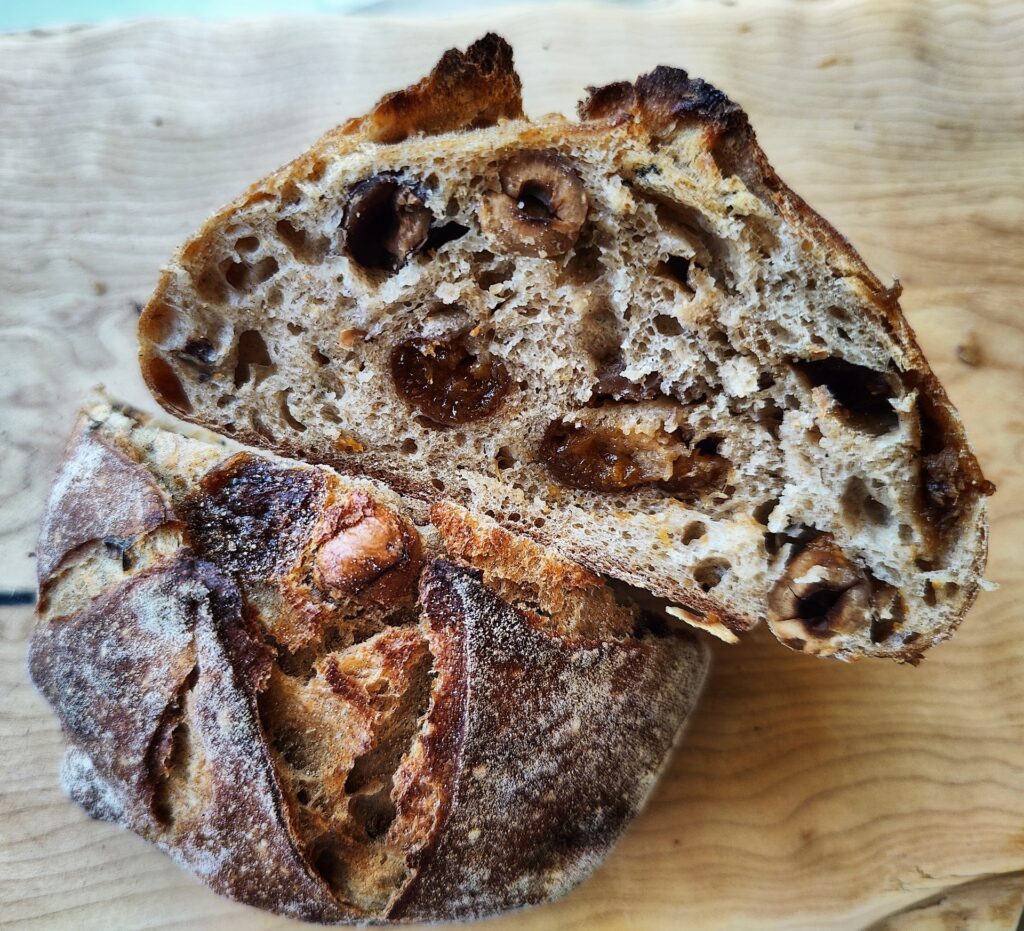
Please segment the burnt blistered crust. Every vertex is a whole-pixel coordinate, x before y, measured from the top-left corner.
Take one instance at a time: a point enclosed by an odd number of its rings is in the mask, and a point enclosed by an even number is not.
[[[63,775],[68,792],[92,817],[119,823],[155,843],[220,894],[287,916],[326,923],[447,920],[488,914],[556,897],[591,871],[641,805],[701,687],[708,656],[697,643],[613,596],[600,578],[459,509],[434,510],[434,525],[448,545],[424,544],[393,493],[347,484],[331,471],[224,451],[162,432],[118,411],[95,409],[78,426],[48,506],[51,526],[67,518],[68,534],[51,544],[39,622],[30,644],[30,676],[59,716],[68,744]],[[108,480],[86,466],[110,467],[132,499],[105,512],[85,512],[78,503]],[[164,522],[144,528],[124,517],[160,501]],[[134,528],[137,539],[123,552],[101,544],[113,529]]]
[[[368,115],[345,124],[344,132],[362,135],[371,142],[396,143],[415,133],[434,134],[489,126],[501,119],[519,119],[523,117],[520,79],[514,69],[512,49],[504,39],[489,32],[464,50],[452,49],[446,51],[429,75],[416,84],[385,96]]]

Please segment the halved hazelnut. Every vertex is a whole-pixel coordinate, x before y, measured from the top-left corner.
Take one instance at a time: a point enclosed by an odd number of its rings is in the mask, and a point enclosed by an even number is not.
[[[830,641],[837,635],[846,635],[869,629],[874,613],[871,584],[867,576],[848,559],[828,534],[822,534],[805,546],[792,560],[768,596],[768,626],[783,644],[793,649],[813,653],[827,654],[836,651]]]
[[[406,340],[393,349],[390,360],[392,375],[398,395],[432,421],[447,426],[473,421],[493,413],[507,392],[510,381],[505,366],[498,358],[471,352],[463,334],[447,340],[416,338]]]
[[[394,271],[401,267],[411,255],[423,247],[427,240],[433,213],[426,207],[423,197],[412,187],[389,174],[380,174],[367,179],[355,185],[351,190],[343,222],[345,234],[345,252],[357,262],[365,267]]]
[[[576,241],[587,215],[589,203],[583,184],[567,158],[555,152],[527,151],[518,154],[503,164],[498,173],[502,191],[485,195],[479,214],[482,231],[501,251],[528,256],[556,256],[566,253]]]
[[[418,533],[404,518],[370,498],[365,492],[348,492],[339,502],[328,509],[320,528],[314,566],[314,582],[322,589],[333,595],[358,595],[379,603],[392,602],[414,589],[414,583],[422,562],[422,551]]]

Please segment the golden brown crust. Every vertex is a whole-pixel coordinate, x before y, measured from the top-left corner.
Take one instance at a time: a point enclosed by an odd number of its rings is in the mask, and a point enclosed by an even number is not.
[[[485,570],[498,570],[504,578],[514,582],[543,578],[553,591],[561,593],[594,591],[605,585],[600,577],[578,565],[564,560],[553,552],[521,537],[517,537],[495,524],[483,524],[466,510],[449,502],[439,502],[430,508],[431,521],[438,530],[449,554],[455,559]]]
[[[556,636],[597,640],[622,638],[631,635],[636,621],[635,611],[618,603],[612,591],[600,577],[531,540],[503,529],[493,522],[483,520],[460,506],[444,502],[431,506],[431,521],[438,530],[447,553],[452,559],[481,571],[483,584],[506,602],[517,607],[536,627]]]

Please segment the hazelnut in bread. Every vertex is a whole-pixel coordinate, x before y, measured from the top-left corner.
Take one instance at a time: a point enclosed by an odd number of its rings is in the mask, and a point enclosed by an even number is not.
[[[899,286],[884,286],[845,239],[785,185],[771,167],[742,110],[713,86],[671,67],[590,91],[575,122],[560,116],[525,119],[508,44],[489,35],[463,53],[448,51],[428,77],[340,127],[210,218],[168,264],[139,323],[142,371],[157,399],[175,414],[242,441],[385,481],[421,501],[452,499],[579,562],[678,603],[677,614],[729,641],[762,620],[791,649],[846,659],[879,655],[915,663],[928,646],[951,635],[977,594],[987,553],[986,497],[991,491],[966,440],[960,418],[923,356],[898,304]]]
[[[81,418],[53,487],[39,540],[39,622],[30,645],[31,677],[57,712],[69,744],[63,773],[69,794],[94,817],[119,823],[158,845],[219,893],[288,916],[327,923],[449,920],[485,915],[559,896],[594,869],[642,804],[699,694],[708,654],[685,627],[654,615],[588,571],[451,503],[411,504],[376,483],[342,478],[330,469],[260,457],[159,429],[131,410],[98,405]]]

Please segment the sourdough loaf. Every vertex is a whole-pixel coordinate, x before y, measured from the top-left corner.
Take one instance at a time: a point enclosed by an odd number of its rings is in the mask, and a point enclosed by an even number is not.
[[[986,556],[986,496],[991,492],[965,439],[961,420],[926,362],[898,305],[899,286],[885,287],[841,236],[782,182],[770,166],[740,108],[712,86],[673,67],[590,91],[577,122],[558,116],[526,120],[507,43],[489,35],[463,53],[447,52],[430,76],[324,136],[310,151],[258,183],[207,221],[168,264],[139,324],[142,371],[159,402],[176,414],[242,441],[380,479],[422,502],[452,499],[589,567],[677,602],[678,615],[729,640],[764,619],[789,648],[847,659],[868,655],[915,662],[929,645],[950,636],[977,594]]]
[[[700,690],[708,654],[684,628],[648,612],[589,572],[452,504],[412,505],[375,483],[341,478],[329,469],[263,458],[161,430],[130,410],[96,406],[79,422],[54,485],[39,540],[40,618],[30,646],[31,677],[59,715],[69,744],[63,772],[67,790],[93,817],[120,823],[155,843],[221,894],[293,917],[329,923],[469,918],[557,897],[593,870],[644,801]]]

